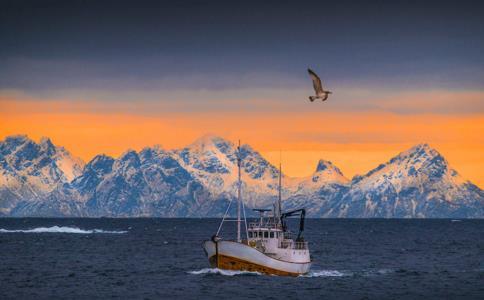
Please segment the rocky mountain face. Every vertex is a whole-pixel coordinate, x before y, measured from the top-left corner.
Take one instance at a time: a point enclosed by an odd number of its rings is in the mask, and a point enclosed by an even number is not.
[[[304,178],[294,178],[286,180],[285,183],[289,188],[284,198],[283,205],[286,209],[292,209],[305,207],[309,216],[319,216],[326,208],[340,199],[342,194],[348,190],[350,181],[343,175],[339,168],[333,165],[331,161],[320,160],[314,172],[311,176]]]
[[[54,146],[50,140],[44,137],[38,144],[24,136],[10,136],[0,143],[0,214],[5,215],[9,215],[21,207],[28,206],[33,203],[45,200],[53,192],[82,174],[82,170],[84,163],[79,159],[73,157],[68,151],[61,147]]]
[[[219,216],[223,214],[230,199],[235,199],[237,192],[237,146],[219,137],[205,136],[183,149],[165,150],[157,146],[146,148],[139,152],[130,150],[117,158],[99,154],[86,165],[63,148],[54,146],[49,139],[42,139],[38,144],[24,136],[12,136],[0,142],[0,216],[106,216],[129,217],[137,216],[192,217]],[[331,162],[320,160],[313,175],[305,178],[291,178],[283,175],[283,205],[285,209],[305,207],[310,217],[484,217],[484,195],[481,189],[461,177],[436,150],[423,143],[400,154],[366,174],[349,180]],[[241,145],[243,189],[243,197],[247,208],[260,207],[271,207],[277,196],[279,171],[250,146]]]
[[[362,176],[355,176],[351,182],[350,188],[334,206],[321,213],[325,216],[340,217],[396,217],[400,218],[417,217],[484,217],[484,193],[480,188],[465,180],[453,169],[449,165],[445,158],[427,144],[420,144],[400,154]]]
[[[229,199],[237,195],[238,166],[237,168],[237,145],[216,136],[204,136],[185,148],[173,151],[174,158],[208,190],[216,198],[220,197]],[[271,164],[248,145],[241,145],[240,152],[242,161],[241,176],[243,179],[243,195],[245,204],[250,207],[267,206],[271,206],[277,194],[279,173],[278,169]],[[283,191],[286,195],[289,187],[285,186]]]
[[[102,155],[96,157],[85,167],[83,175],[76,178],[72,183],[72,188],[77,191],[85,204],[86,212],[89,216],[169,216],[173,217],[192,216],[197,216],[210,209],[209,195],[200,183],[168,153],[156,146],[155,148],[147,148],[138,153],[134,151],[127,151],[120,157],[116,159]]]

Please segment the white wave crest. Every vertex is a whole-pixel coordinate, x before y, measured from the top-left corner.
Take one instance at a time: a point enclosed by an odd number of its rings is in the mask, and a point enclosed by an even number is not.
[[[204,268],[204,269],[186,272],[189,274],[196,275],[214,274],[218,274],[226,276],[247,275],[264,275],[258,272],[242,271],[226,270],[215,268]],[[307,274],[298,276],[301,277],[339,277],[352,275],[348,273],[344,273],[336,270],[318,270],[316,271],[311,271]]]
[[[310,271],[308,274],[300,275],[300,277],[337,277],[348,276],[351,274],[341,272],[336,270],[313,270],[315,271]]]
[[[226,270],[215,268],[205,268],[200,270],[186,272],[189,274],[195,275],[214,274],[218,274],[226,276],[247,275],[263,275],[259,272],[241,271]]]
[[[100,233],[111,234],[120,234],[127,233],[127,231],[111,231],[103,230],[99,229],[85,230],[75,227],[55,226],[50,227],[39,227],[31,229],[23,230],[12,230],[4,229],[0,228],[0,233],[64,233],[87,234]]]

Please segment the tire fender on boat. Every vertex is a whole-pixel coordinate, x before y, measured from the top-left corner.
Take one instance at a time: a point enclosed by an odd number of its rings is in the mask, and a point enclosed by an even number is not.
[[[214,242],[215,246],[215,253],[216,251],[215,256],[216,266],[217,268],[219,267],[219,263],[218,246],[218,242],[220,239],[221,238],[216,235],[213,235],[211,238],[212,242]]]

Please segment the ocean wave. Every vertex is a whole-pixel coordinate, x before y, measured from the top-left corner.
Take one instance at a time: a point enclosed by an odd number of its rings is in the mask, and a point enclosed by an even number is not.
[[[186,272],[189,274],[195,275],[216,274],[227,276],[246,275],[262,275],[262,274],[258,272],[242,271],[226,270],[215,268],[204,268],[204,269]]]
[[[127,233],[127,231],[111,231],[99,229],[85,230],[75,227],[55,226],[50,227],[39,227],[31,229],[21,230],[11,230],[0,228],[0,233],[64,233],[87,234],[100,233],[109,234],[120,234]]]
[[[339,277],[348,276],[352,275],[352,274],[339,271],[335,270],[313,270],[308,273],[309,274],[300,275],[300,277],[310,277],[308,278],[317,277]]]
[[[264,275],[258,272],[244,271],[225,270],[216,268],[204,268],[204,269],[186,272],[189,274],[195,275],[216,274],[227,276],[246,275]],[[336,270],[318,270],[316,271],[311,271],[307,274],[298,276],[301,277],[339,277],[352,275],[353,274],[341,272]]]

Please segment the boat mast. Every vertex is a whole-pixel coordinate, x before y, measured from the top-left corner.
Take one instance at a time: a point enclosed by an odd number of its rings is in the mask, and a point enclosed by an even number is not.
[[[281,202],[282,194],[282,165],[280,161],[279,170],[279,179],[278,196],[278,203],[277,208],[278,210],[277,212],[279,219],[282,213],[282,200]]]
[[[281,157],[281,153],[280,151],[279,172],[279,176],[278,197],[277,201],[274,205],[274,222],[280,223],[280,218],[282,214],[282,168]]]
[[[237,155],[238,175],[238,196],[237,215],[237,242],[241,243],[241,165],[240,144],[240,139],[239,142],[237,150]]]

